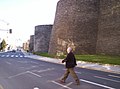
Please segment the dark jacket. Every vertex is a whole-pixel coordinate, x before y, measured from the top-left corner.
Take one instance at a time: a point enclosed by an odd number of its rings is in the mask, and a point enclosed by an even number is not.
[[[76,63],[76,59],[73,53],[71,52],[67,54],[67,57],[61,62],[66,62],[66,68],[74,68],[77,64]]]

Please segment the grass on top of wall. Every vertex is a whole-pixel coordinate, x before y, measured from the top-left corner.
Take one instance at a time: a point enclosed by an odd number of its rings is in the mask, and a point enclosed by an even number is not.
[[[75,55],[75,56],[78,62],[79,61],[83,61],[95,63],[106,64],[119,65],[120,65],[120,56],[116,56],[104,55]],[[51,55],[47,53],[39,53],[38,52],[34,53],[34,54],[46,57],[54,58],[58,58],[63,59],[67,56],[65,55],[58,56],[54,55]]]

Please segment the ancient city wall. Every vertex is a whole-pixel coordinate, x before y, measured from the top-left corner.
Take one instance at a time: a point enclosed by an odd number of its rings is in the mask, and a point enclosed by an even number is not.
[[[31,35],[30,37],[29,50],[31,52],[35,51],[34,50],[34,35]]]
[[[40,26],[35,26],[35,30],[34,43],[34,52],[48,52],[49,45],[50,37],[51,35],[52,25],[38,25]]]
[[[99,54],[103,53],[104,54],[119,55],[120,55],[120,0],[100,0],[100,13],[98,29],[99,28],[98,34],[97,47],[97,53]]]
[[[96,50],[97,30],[98,32],[98,22],[99,4],[99,0],[60,0],[58,3],[56,13],[54,25],[52,31],[52,32],[49,51],[50,54],[56,54],[61,53],[61,54],[66,52],[66,48],[69,46],[71,46],[73,47],[75,51],[74,52],[78,54],[95,54]]]
[[[120,0],[60,0],[58,3],[56,12],[55,19],[53,27],[52,32],[50,43],[49,53],[52,54],[63,54],[66,52],[66,48],[71,45],[74,49],[76,54],[96,54],[94,53],[101,54],[120,55]]]

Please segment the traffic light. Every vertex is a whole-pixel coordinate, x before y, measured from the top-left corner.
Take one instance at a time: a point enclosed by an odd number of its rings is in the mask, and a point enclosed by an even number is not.
[[[9,29],[9,33],[12,34],[12,29]]]

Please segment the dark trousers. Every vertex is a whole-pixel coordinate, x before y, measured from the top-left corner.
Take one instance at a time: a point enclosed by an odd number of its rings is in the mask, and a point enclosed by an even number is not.
[[[71,75],[74,79],[76,83],[80,83],[79,79],[74,70],[74,68],[67,68],[64,74],[61,79],[61,80],[65,81],[67,78],[70,73]]]

